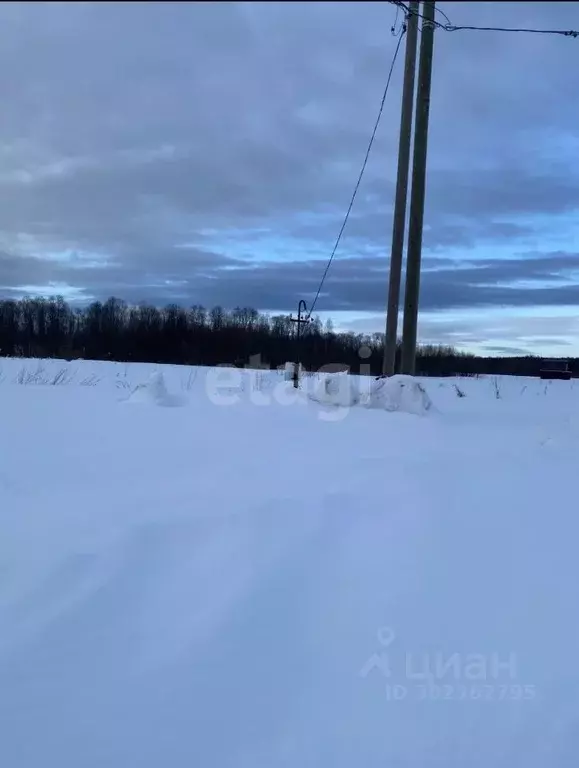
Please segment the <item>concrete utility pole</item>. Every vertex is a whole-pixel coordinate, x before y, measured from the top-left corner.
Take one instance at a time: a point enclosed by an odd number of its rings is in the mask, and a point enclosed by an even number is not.
[[[421,38],[415,127],[412,183],[409,224],[402,349],[402,373],[415,375],[418,311],[425,194],[427,149],[434,36],[435,0],[426,0],[423,4],[423,20]]]
[[[413,0],[409,5],[409,17],[407,23],[407,29],[402,103],[399,142],[397,175],[390,266],[386,329],[384,353],[382,373],[387,376],[393,375],[395,371],[397,334],[401,276],[404,244],[411,138],[418,30],[418,18],[419,2]]]

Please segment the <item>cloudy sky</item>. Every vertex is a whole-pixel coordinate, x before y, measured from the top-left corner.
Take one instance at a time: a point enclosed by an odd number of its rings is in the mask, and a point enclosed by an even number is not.
[[[276,313],[294,310],[300,298],[312,298],[336,237],[363,158],[397,40],[390,32],[398,13],[389,3],[45,3],[0,4],[0,296],[60,293],[74,302],[116,296],[131,302],[244,305]],[[571,38],[460,31],[436,33],[434,58],[419,340],[454,344],[473,351],[579,355],[579,100],[577,96],[579,41]],[[341,329],[383,331],[397,147],[403,58],[401,54],[369,165],[349,224],[317,308],[322,318],[332,316]],[[439,2],[454,24],[579,28],[578,3]]]

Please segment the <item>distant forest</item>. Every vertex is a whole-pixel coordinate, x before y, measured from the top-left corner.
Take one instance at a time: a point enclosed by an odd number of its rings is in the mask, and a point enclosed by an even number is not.
[[[274,368],[297,359],[296,326],[287,315],[266,316],[251,308],[238,308],[228,311],[219,306],[208,310],[199,305],[186,308],[172,304],[162,308],[147,305],[131,306],[116,298],[93,303],[83,308],[72,307],[60,297],[52,299],[34,298],[0,301],[0,356],[104,360],[214,366],[220,364]],[[303,331],[298,355],[306,370],[316,370],[329,365],[348,366],[352,372],[380,374],[383,351],[383,335],[379,333],[369,335],[335,332],[330,321],[323,326],[319,318],[313,318]],[[538,375],[542,359],[535,357],[492,358],[462,353],[447,346],[422,346],[418,352],[417,373],[431,376],[490,374]],[[579,361],[571,361],[570,367],[575,375],[579,374]]]

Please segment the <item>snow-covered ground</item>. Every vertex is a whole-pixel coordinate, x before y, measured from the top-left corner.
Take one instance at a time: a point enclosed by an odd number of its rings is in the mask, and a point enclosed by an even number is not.
[[[296,394],[282,373],[83,362],[0,360],[0,765],[10,768],[352,768],[559,768],[576,765],[579,748],[579,580],[577,490],[579,431],[579,389],[573,383],[501,378],[421,381],[433,407],[412,413],[372,408],[366,381],[355,386],[354,408],[320,405],[321,378],[306,379],[307,390]]]

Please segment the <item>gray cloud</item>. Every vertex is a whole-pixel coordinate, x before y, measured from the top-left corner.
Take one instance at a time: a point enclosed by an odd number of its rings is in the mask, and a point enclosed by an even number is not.
[[[356,178],[396,41],[388,32],[397,12],[388,3],[320,3],[80,4],[48,3],[0,5],[0,95],[3,106],[0,136],[0,293],[11,296],[26,286],[70,285],[86,297],[114,295],[133,301],[243,305],[285,311],[315,292],[324,263],[312,259],[330,250]],[[540,246],[541,238],[562,233],[544,217],[561,217],[579,209],[579,187],[575,165],[579,103],[575,97],[577,40],[470,32],[442,33],[436,35],[425,239],[427,254],[421,292],[425,310],[578,303],[577,255]],[[401,70],[399,65],[359,199],[319,306],[323,310],[379,311],[384,303],[396,159]],[[520,23],[519,3],[440,3],[455,24],[508,25]],[[579,17],[573,3],[537,2],[525,7],[526,26],[579,27]],[[286,241],[286,251],[301,250],[299,261],[264,261],[271,237]],[[473,258],[476,246],[511,248],[513,260]]]
[[[50,282],[72,286],[79,292],[86,288],[90,296],[100,298],[116,295],[130,301],[201,303],[206,305],[251,306],[282,312],[292,308],[303,297],[310,303],[320,282],[322,266],[318,260],[295,262],[252,263],[195,248],[149,249],[123,253],[122,257],[107,263],[84,262],[80,257],[53,261],[36,257],[21,256],[16,259],[0,253],[0,285],[22,286],[34,274],[37,285]],[[517,307],[579,304],[579,284],[573,279],[579,271],[579,253],[554,252],[550,254],[525,253],[514,259],[482,259],[472,262],[431,255],[424,259],[421,287],[421,306],[424,311],[502,306]],[[383,311],[387,276],[387,258],[378,256],[367,256],[356,258],[337,258],[324,287],[318,306],[322,309],[356,312]]]

